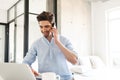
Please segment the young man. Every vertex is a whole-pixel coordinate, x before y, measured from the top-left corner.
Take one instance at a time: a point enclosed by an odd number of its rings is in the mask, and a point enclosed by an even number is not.
[[[43,35],[43,37],[42,37],[36,41],[35,41],[25,57],[23,61],[23,63],[25,63],[29,65],[30,67],[31,65],[35,60],[37,55],[38,59],[38,71],[39,73],[50,72],[54,72],[59,75],[60,75],[61,79],[62,80],[72,80],[72,73],[69,71],[66,61],[67,60],[73,64],[76,64],[77,62],[77,58],[76,53],[73,49],[72,45],[68,39],[62,36],[58,35],[58,31],[54,26],[54,15],[52,13],[43,11],[42,13],[37,16],[37,19],[40,26],[40,30]],[[31,68],[35,76],[39,75],[38,74],[36,71]]]

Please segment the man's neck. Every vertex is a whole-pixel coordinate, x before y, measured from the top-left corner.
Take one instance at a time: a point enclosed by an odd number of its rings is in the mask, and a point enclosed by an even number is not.
[[[50,42],[51,42],[52,36],[52,35],[49,36],[45,38]]]

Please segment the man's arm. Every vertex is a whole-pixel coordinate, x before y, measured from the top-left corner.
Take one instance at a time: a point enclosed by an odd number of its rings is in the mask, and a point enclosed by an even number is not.
[[[73,64],[77,64],[78,60],[77,61],[77,57],[74,52],[65,47],[60,41],[56,41],[57,46],[58,46],[65,56],[67,60]]]
[[[32,73],[36,76],[40,75],[39,74],[38,72],[33,69],[31,65],[32,65],[32,64],[36,59],[36,54],[37,56],[35,48],[35,44],[33,44],[29,50],[24,58],[22,63],[27,64],[29,66],[30,66]]]
[[[63,53],[68,61],[72,63],[73,64],[77,64],[78,60],[78,59],[74,52],[70,50],[63,45],[58,38],[58,33],[57,29],[53,28],[52,31],[54,34],[54,40],[57,45]]]

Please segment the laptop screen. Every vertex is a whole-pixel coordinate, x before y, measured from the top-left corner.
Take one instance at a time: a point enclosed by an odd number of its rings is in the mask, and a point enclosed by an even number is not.
[[[0,63],[0,77],[4,79],[2,80],[36,80],[36,79],[31,70],[29,66],[25,64],[9,63]]]

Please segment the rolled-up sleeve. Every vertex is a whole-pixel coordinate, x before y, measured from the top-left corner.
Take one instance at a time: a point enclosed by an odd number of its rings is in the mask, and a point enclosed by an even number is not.
[[[74,52],[74,53],[78,58],[78,53],[77,53],[69,39],[67,39],[67,38],[62,36],[61,42],[65,45],[65,47],[69,49]]]
[[[32,64],[36,59],[37,52],[36,51],[35,45],[34,43],[27,53],[23,60],[23,63],[28,64],[30,67]]]

